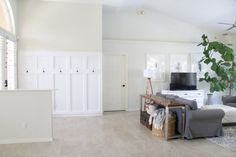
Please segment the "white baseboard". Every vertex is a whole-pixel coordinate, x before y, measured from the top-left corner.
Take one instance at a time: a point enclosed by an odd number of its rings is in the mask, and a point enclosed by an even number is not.
[[[53,138],[26,138],[28,139],[24,138],[26,139],[14,139],[0,140],[0,144],[10,144],[25,143],[30,143],[45,142],[52,142],[53,140]]]
[[[131,112],[136,111],[140,111],[140,108],[136,108],[132,109],[133,108],[129,109],[126,109],[126,111]]]

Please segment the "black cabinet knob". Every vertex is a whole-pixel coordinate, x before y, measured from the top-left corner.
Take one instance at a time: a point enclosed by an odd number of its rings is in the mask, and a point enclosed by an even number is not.
[[[122,85],[122,87],[125,87],[125,85]]]
[[[27,73],[30,71],[26,70],[26,74]]]

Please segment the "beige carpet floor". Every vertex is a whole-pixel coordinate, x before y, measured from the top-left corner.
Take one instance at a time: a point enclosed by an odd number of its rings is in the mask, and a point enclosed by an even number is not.
[[[54,141],[50,143],[13,144],[9,145],[0,145],[0,157],[191,157],[236,157],[236,153],[210,142],[204,139],[200,139],[188,141],[179,139],[175,140],[165,141],[162,139],[152,136],[151,132],[139,123],[139,112],[112,112],[108,113],[105,113],[104,116],[98,117],[84,117],[62,118],[54,118],[53,122],[54,134]]]

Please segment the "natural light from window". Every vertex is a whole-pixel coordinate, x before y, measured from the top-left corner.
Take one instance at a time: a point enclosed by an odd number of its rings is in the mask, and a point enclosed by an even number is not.
[[[16,71],[17,67],[16,48],[16,38],[14,34],[15,32],[14,20],[11,6],[8,0],[0,0],[0,89],[14,89],[17,87],[16,82],[17,78]]]
[[[9,32],[13,32],[11,24],[10,16],[7,6],[7,4],[4,0],[0,0],[0,27],[1,27],[7,31]]]

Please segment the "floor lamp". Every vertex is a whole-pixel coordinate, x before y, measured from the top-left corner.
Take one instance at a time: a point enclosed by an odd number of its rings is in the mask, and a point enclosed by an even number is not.
[[[147,80],[146,94],[148,97],[150,97],[146,99],[145,100],[145,104],[144,109],[147,110],[149,109],[149,105],[151,105],[153,103],[149,98],[151,98],[152,94],[153,96],[153,91],[151,79],[153,76],[153,71],[150,69],[145,69],[143,73],[143,76],[148,79]]]
[[[145,69],[143,73],[143,76],[148,79],[147,84],[146,91],[146,95],[150,96],[153,95],[153,91],[151,79],[153,76],[153,71],[150,69]]]

